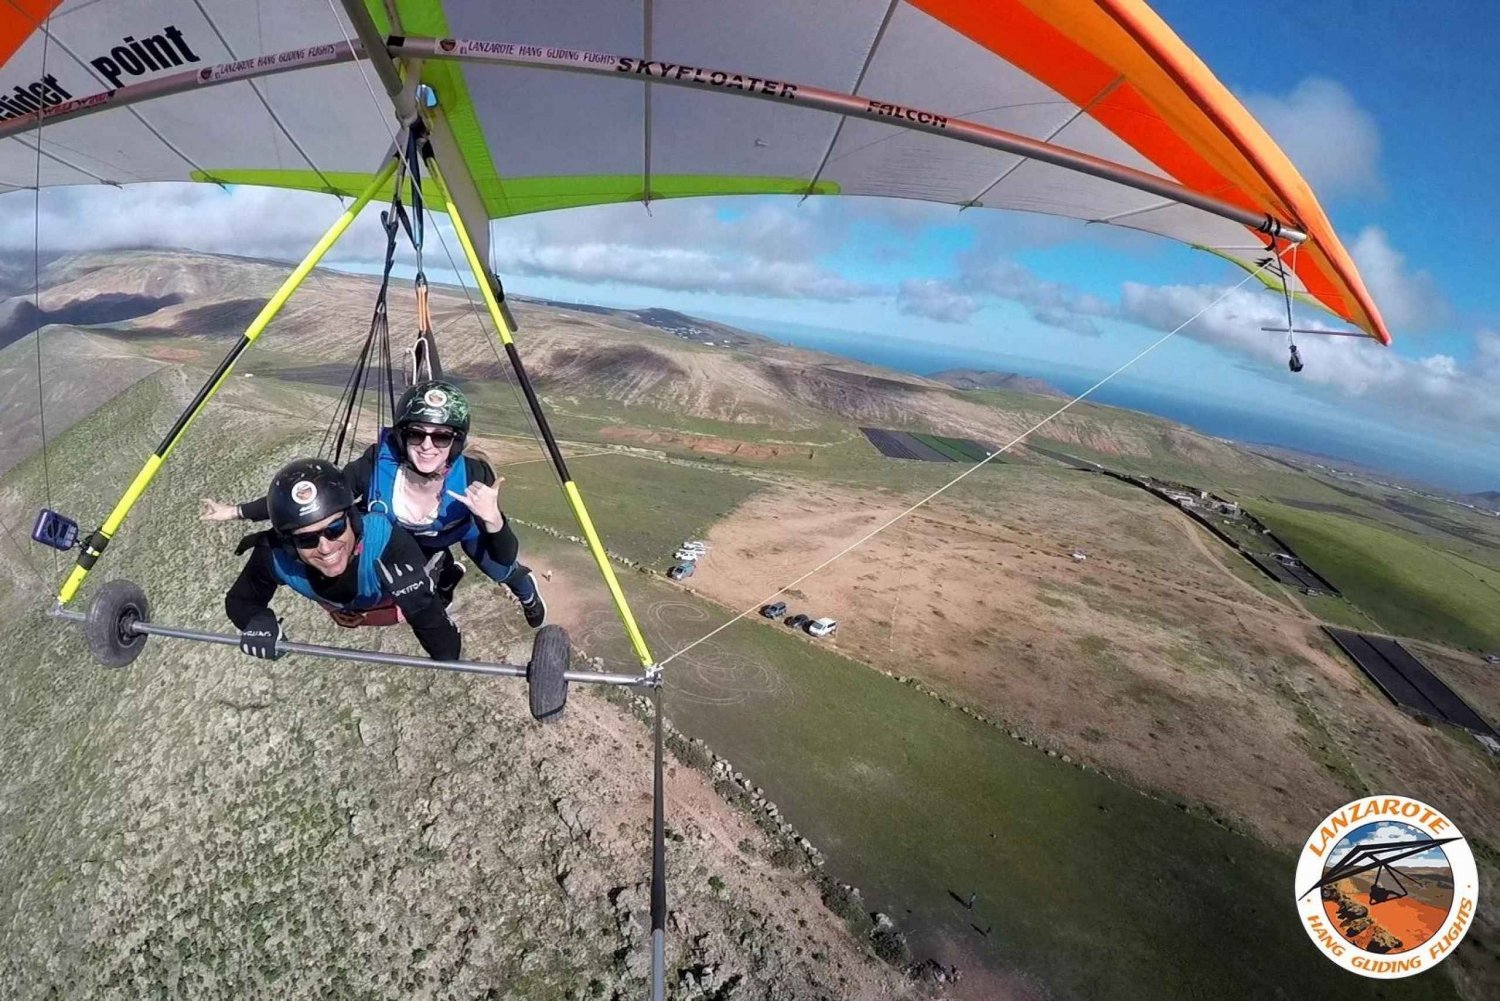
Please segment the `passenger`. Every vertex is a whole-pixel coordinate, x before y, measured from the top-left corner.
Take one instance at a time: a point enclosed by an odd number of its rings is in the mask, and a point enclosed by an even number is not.
[[[446,605],[466,570],[448,550],[457,543],[486,576],[505,585],[520,603],[528,625],[537,629],[545,620],[545,606],[531,571],[518,561],[519,540],[498,505],[498,483],[492,467],[479,456],[462,455],[470,427],[469,403],[463,393],[451,383],[433,380],[413,385],[404,392],[397,406],[394,426],[344,469],[344,475],[359,504],[367,513],[384,515],[408,530],[422,547]],[[205,521],[264,520],[268,516],[263,500],[235,506],[204,498],[200,517]]]
[[[273,528],[245,537],[236,553],[251,552],[225,599],[225,611],[240,631],[240,651],[262,659],[276,659],[283,654],[276,647],[284,632],[270,604],[279,587],[284,586],[323,606],[342,625],[407,623],[428,655],[436,660],[457,660],[461,653],[461,634],[448,614],[425,567],[422,549],[409,533],[384,518],[362,516],[341,470],[323,459],[300,459],[276,472],[265,501]]]

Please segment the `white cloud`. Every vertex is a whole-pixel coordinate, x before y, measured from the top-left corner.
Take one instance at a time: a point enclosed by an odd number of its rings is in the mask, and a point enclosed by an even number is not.
[[[1453,377],[1459,374],[1457,363],[1453,357],[1439,354],[1427,357],[1421,360],[1421,364],[1430,371],[1440,376]]]
[[[1329,79],[1314,77],[1302,80],[1286,95],[1248,92],[1242,96],[1244,103],[1281,147],[1320,197],[1332,198],[1350,195],[1379,194],[1382,190],[1378,167],[1381,140],[1373,115],[1360,107],[1345,87]]]
[[[937,280],[910,280],[901,282],[897,297],[898,307],[901,312],[950,323],[965,323],[981,306],[973,297],[957,291],[948,282]]]
[[[841,302],[879,293],[875,287],[847,279],[819,263],[818,257],[835,249],[844,238],[848,222],[809,202],[751,200],[740,211],[726,212],[721,202],[681,201],[655,203],[649,214],[638,204],[604,206],[505,220],[495,224],[495,265],[502,274],[555,277],[588,283],[612,283],[678,291]]]
[[[1041,278],[1023,266],[1012,261],[999,259],[978,265],[976,255],[968,255],[961,264],[962,273],[954,285],[956,289],[971,295],[990,295],[1013,301],[1030,308],[1032,318],[1043,324],[1068,330],[1083,336],[1097,336],[1099,331],[1093,319],[1115,316],[1116,306],[1097,296],[1077,291],[1059,283]]]
[[[103,187],[52,188],[43,191],[34,235],[32,192],[13,192],[5,197],[6,209],[0,216],[0,249],[30,252],[35,238],[43,251],[59,253],[150,247],[167,247],[280,259],[300,259],[341,212],[338,201],[330,196],[241,186],[228,191],[206,184],[144,184],[115,189]],[[385,240],[375,211],[360,216],[338,245],[336,257],[342,261],[380,261]]]
[[[1349,250],[1388,326],[1395,332],[1430,329],[1450,319],[1452,311],[1438,289],[1435,279],[1426,271],[1408,269],[1405,256],[1391,246],[1385,233],[1380,228],[1371,226],[1361,231],[1349,246]]]
[[[524,248],[497,247],[495,257],[497,270],[508,275],[557,277],[581,282],[632,285],[665,290],[842,302],[876,293],[876,288],[844,279],[836,273],[811,263],[741,256],[695,248],[602,242],[571,245],[555,241]]]
[[[1296,339],[1306,367],[1298,378],[1350,398],[1367,397],[1390,409],[1500,430],[1500,399],[1494,392],[1495,377],[1500,376],[1500,335],[1482,331],[1476,338],[1476,357],[1466,366],[1446,354],[1414,361],[1362,338],[1300,336]],[[1203,309],[1207,311],[1186,326],[1179,335],[1224,349],[1266,365],[1285,365],[1287,352],[1284,338],[1260,328],[1285,324],[1278,300],[1262,291],[1240,288],[1225,296],[1222,286],[1177,286],[1155,287],[1126,282],[1122,289],[1121,317],[1156,330],[1170,331]],[[1319,320],[1298,320],[1298,326],[1325,327]]]
[[[1500,383],[1500,333],[1489,330],[1482,330],[1475,335],[1475,356],[1473,364],[1474,373],[1478,378],[1495,383]]]
[[[639,204],[606,206],[506,220],[495,224],[495,264],[502,274],[557,277],[582,282],[627,284],[665,290],[842,301],[878,293],[878,289],[847,279],[817,262],[818,257],[835,249],[846,236],[850,220],[811,201],[801,205],[788,201],[746,200],[741,211],[727,212],[719,202],[673,201],[653,204],[650,214]],[[206,184],[155,184],[110,188],[60,188],[43,191],[37,236],[44,252],[62,253],[144,247],[167,247],[286,260],[300,260],[342,209],[332,196],[249,187],[224,190]],[[363,213],[329,255],[330,264],[374,264],[383,259],[385,242],[375,206]],[[14,193],[0,221],[0,251],[30,251],[33,244],[31,193]],[[445,216],[429,219],[428,268],[447,265],[440,233],[455,256],[458,245]]]
[[[1420,840],[1429,837],[1425,833],[1407,824],[1378,822],[1358,829],[1342,840],[1329,855],[1328,866],[1336,865],[1356,849],[1400,842]],[[1446,859],[1440,847],[1435,847],[1392,863],[1398,867],[1428,866],[1446,864]]]

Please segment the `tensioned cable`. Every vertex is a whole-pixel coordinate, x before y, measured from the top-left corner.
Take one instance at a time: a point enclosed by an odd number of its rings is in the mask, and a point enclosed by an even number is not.
[[[48,598],[46,591],[52,587],[51,583],[29,558],[28,552],[24,546],[18,542],[15,535],[4,519],[0,517],[0,528],[20,555],[25,566],[35,574],[41,582],[44,589],[43,598]]]
[[[387,107],[376,94],[363,65],[364,60],[355,59],[354,63],[358,70],[369,94],[377,113],[377,117],[385,124],[394,144],[396,136],[395,130],[391,127],[386,115]],[[351,52],[357,51],[356,43],[345,28],[343,19],[333,0],[327,0],[330,12],[343,37]]]
[[[1192,316],[1142,350],[1108,374],[996,451],[990,454],[908,508],[874,529],[842,550],[694,641],[675,651],[659,662],[658,667],[664,667],[678,657],[704,642],[866,543],[946,491],[998,456],[1006,452],[1080,402],[1141,359],[1155,350],[1183,329],[1269,267],[1268,262],[1261,265]]]
[[[40,308],[40,185],[42,157],[42,130],[46,114],[38,113],[35,134],[36,158],[35,163],[33,245],[34,269],[34,285],[33,304],[37,317],[38,326],[34,333],[37,376],[38,414],[46,505],[49,510],[53,507],[50,480],[50,465],[45,424],[45,395],[42,350],[42,338],[45,318]],[[50,39],[51,13],[43,24],[43,44],[41,62],[41,76],[45,80]],[[59,552],[53,549],[54,574],[60,573]]]

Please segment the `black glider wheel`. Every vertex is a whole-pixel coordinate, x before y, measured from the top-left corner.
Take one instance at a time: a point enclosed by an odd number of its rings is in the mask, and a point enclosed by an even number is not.
[[[559,625],[545,625],[536,633],[531,660],[528,666],[528,683],[531,713],[539,722],[548,723],[560,719],[565,707],[569,684],[563,674],[569,669],[570,655],[570,643],[566,630]]]
[[[128,580],[119,579],[108,582],[97,592],[89,607],[83,629],[91,653],[103,667],[120,668],[127,666],[140,654],[149,636],[132,630],[133,623],[149,621],[149,603],[141,588]]]

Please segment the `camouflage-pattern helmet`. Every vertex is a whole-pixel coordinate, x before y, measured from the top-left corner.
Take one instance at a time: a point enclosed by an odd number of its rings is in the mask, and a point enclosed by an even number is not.
[[[403,393],[397,405],[394,426],[399,431],[414,423],[450,427],[458,434],[449,457],[456,458],[462,449],[470,428],[470,413],[468,400],[461,390],[451,383],[439,380],[430,380],[414,384]]]

